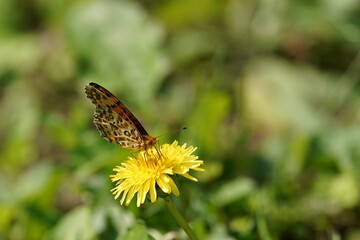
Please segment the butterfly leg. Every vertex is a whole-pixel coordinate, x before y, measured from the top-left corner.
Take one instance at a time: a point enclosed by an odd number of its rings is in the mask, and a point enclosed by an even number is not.
[[[160,150],[160,145],[158,142],[158,146],[154,145],[154,147],[157,153],[159,158],[163,157],[163,156]]]
[[[141,151],[144,151],[142,150],[133,150],[135,151],[131,151],[130,153],[133,158],[137,158],[137,155],[136,157],[134,153],[139,153],[139,155]],[[146,160],[148,158],[146,158],[148,154],[147,155],[147,150],[145,150],[144,156]]]
[[[131,151],[130,153],[133,158],[137,158],[134,154],[135,152],[139,152],[137,151]]]

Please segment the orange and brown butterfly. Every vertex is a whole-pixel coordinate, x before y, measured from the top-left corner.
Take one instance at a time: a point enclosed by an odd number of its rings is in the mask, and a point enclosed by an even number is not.
[[[155,145],[158,141],[156,138],[149,135],[141,124],[137,119],[122,103],[122,102],[111,93],[103,87],[95,83],[92,82],[85,86],[85,92],[89,98],[96,107],[94,114],[94,118],[93,122],[100,133],[101,137],[102,137],[110,142],[122,147],[139,151],[148,149]]]

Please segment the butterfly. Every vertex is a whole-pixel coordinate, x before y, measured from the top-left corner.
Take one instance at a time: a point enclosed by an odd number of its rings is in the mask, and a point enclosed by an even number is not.
[[[103,87],[95,83],[92,82],[85,86],[85,92],[89,98],[96,107],[94,114],[94,118],[93,122],[100,133],[101,137],[102,137],[110,142],[122,147],[139,151],[148,149],[155,145],[158,141],[156,138],[149,135],[141,124],[137,119],[124,105],[121,101],[110,92]]]

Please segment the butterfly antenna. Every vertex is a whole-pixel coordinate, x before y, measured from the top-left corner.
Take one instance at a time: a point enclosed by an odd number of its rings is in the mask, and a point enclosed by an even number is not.
[[[157,138],[161,137],[165,135],[178,132],[182,130],[186,130],[187,128],[188,127],[183,127],[178,129],[165,133],[160,135],[155,138]]]

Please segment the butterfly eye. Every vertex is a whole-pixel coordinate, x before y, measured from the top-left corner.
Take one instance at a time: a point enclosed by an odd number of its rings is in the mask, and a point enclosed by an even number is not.
[[[129,131],[125,130],[124,133],[125,136],[130,137],[130,135]]]

